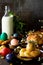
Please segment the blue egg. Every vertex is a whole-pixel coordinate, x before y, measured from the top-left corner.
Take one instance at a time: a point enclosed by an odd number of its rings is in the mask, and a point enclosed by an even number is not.
[[[4,41],[7,40],[8,37],[6,33],[2,33],[0,37],[2,41],[3,39]]]
[[[16,33],[12,36],[14,37],[18,37],[19,35],[20,34]]]
[[[10,54],[7,54],[5,58],[7,62],[13,62],[14,56],[14,54],[12,53],[8,53]]]

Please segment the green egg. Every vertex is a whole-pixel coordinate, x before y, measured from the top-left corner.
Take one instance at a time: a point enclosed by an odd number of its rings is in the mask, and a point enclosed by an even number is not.
[[[3,39],[4,41],[8,39],[8,37],[6,33],[2,33],[0,37],[2,41]]]
[[[0,36],[0,41],[1,39],[1,34]]]

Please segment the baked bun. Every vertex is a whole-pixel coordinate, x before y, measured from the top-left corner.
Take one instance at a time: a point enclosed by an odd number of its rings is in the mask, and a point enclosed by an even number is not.
[[[26,50],[26,48],[22,48],[19,52],[19,55],[22,57],[24,57],[24,53]]]
[[[24,53],[24,57],[28,58],[32,58],[32,57],[28,51],[25,51]]]
[[[26,50],[29,52],[34,50],[35,48],[35,44],[33,43],[28,43],[26,47]]]
[[[30,52],[30,55],[33,57],[37,57],[41,54],[40,53],[39,49],[35,49],[35,50]]]
[[[33,41],[36,42],[37,38],[37,35],[36,34],[32,34],[28,36],[26,40],[27,40],[27,44],[29,41]]]
[[[22,48],[19,53],[19,56],[25,58],[31,58],[32,57],[28,51],[27,52],[26,48]]]
[[[39,31],[35,31],[37,32],[32,32],[32,33],[28,35],[26,39],[27,43],[30,41],[33,41],[38,44],[43,44],[43,32]]]
[[[31,59],[35,57],[38,57],[40,54],[40,50],[36,48],[32,47],[30,50],[30,47],[27,51],[27,48],[22,48],[19,52],[19,56],[25,58],[31,58]],[[34,49],[33,50],[33,48],[34,48]]]

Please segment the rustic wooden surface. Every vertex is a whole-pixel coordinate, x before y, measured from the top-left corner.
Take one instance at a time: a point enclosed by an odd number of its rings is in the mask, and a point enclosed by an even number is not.
[[[13,62],[12,65],[18,65],[16,64],[20,65],[43,65],[43,60],[42,60],[39,62],[35,62],[27,64],[23,64],[19,62],[19,64],[18,61],[14,60],[14,64]],[[0,56],[0,65],[10,65],[10,63],[8,63],[4,58],[3,60]],[[43,52],[40,57],[42,57],[43,59]],[[39,58],[39,60],[40,60],[40,59]],[[16,63],[16,62],[17,62],[17,63]]]

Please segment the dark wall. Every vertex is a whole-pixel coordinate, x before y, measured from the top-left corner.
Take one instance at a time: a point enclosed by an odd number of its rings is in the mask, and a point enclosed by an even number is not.
[[[15,0],[17,1],[14,0],[14,10],[17,14],[21,16],[21,17],[27,24],[27,28],[25,29],[37,29],[41,28],[42,25],[43,27],[43,22],[39,22],[39,18],[40,20],[43,19],[43,0]]]
[[[6,3],[10,5],[11,6],[10,4],[14,5],[13,6],[12,10],[14,10],[14,12],[19,13],[20,16],[20,13],[26,13],[26,16],[28,12],[28,15],[32,14],[32,16],[39,19],[39,18],[42,19],[43,19],[43,0],[0,0],[0,6],[1,6],[4,5],[5,4],[6,6]],[[3,11],[1,11],[1,9],[3,8],[0,7],[0,10],[2,13]],[[4,4],[3,4],[3,3],[4,3]]]
[[[18,13],[20,16],[21,13],[25,13],[27,16],[27,14],[30,15],[31,13],[34,18],[36,18],[40,19],[38,18],[43,19],[43,0],[0,0],[0,4],[2,7],[2,5],[6,4],[6,3],[10,5],[12,3],[13,8],[11,9],[15,11],[14,12]],[[1,10],[2,8],[0,6],[0,8]],[[0,10],[2,13],[3,11]],[[3,4],[3,3],[4,3],[4,4]]]
[[[14,10],[16,10],[16,12],[21,12],[25,11],[26,13],[29,12],[27,13],[32,12],[32,14],[33,14],[35,18],[43,18],[43,0],[15,0],[17,1],[14,0]]]
[[[14,11],[14,13],[15,13],[21,17],[27,24],[27,30],[29,27],[29,29],[33,28],[31,29],[39,27],[37,28],[40,28],[41,24],[43,27],[43,23],[38,23],[39,21],[39,19],[43,19],[43,0],[0,0],[0,21],[2,16],[3,16],[4,12],[4,7],[5,5],[9,5],[10,6],[12,11]]]

